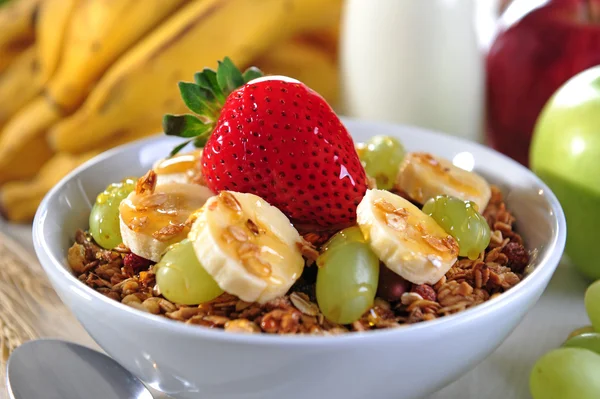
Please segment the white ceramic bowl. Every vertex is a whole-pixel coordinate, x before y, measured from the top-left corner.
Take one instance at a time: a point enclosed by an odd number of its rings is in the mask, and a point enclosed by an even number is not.
[[[524,167],[491,150],[470,142],[410,127],[344,120],[356,140],[365,140],[376,133],[397,136],[409,150],[422,150],[443,156],[466,168],[471,167],[504,190],[507,204],[518,220],[517,226],[529,249],[537,250],[536,269],[519,284],[499,297],[461,313],[404,328],[332,337],[239,335],[187,325],[142,312],[113,301],[82,284],[70,273],[65,260],[67,250],[72,243],[75,230],[87,226],[88,215],[95,196],[108,184],[127,176],[144,174],[158,158],[167,155],[178,139],[161,136],[134,143],[106,152],[82,166],[65,178],[46,196],[37,213],[33,231],[36,252],[56,291],[89,333],[108,354],[151,386],[178,398],[232,399],[237,398],[266,399],[347,399],[370,398],[384,399],[417,398],[430,393],[457,379],[495,350],[517,325],[542,294],[560,259],[565,241],[566,227],[563,213],[555,196],[543,183]]]

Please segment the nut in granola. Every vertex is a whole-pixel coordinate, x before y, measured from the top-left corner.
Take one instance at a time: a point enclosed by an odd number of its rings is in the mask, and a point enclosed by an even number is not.
[[[225,323],[224,328],[227,331],[233,332],[252,333],[258,333],[262,330],[253,322],[246,319],[236,319],[234,320],[230,320]]]
[[[265,332],[284,334],[295,333],[298,331],[301,314],[297,309],[289,309],[285,310],[281,309],[276,309],[262,316],[261,327]]]
[[[294,292],[290,295],[290,299],[293,305],[304,314],[310,316],[316,316],[319,314],[319,310],[318,306],[314,303],[310,301],[309,297],[304,293],[298,292]]]
[[[423,300],[423,297],[417,293],[413,292],[406,292],[402,294],[401,299],[401,303],[406,306],[407,306],[414,302],[419,300]]]
[[[296,244],[300,251],[303,257],[309,260],[311,264],[316,261],[319,255],[319,253],[311,243],[303,239],[302,238],[302,242],[297,242]]]

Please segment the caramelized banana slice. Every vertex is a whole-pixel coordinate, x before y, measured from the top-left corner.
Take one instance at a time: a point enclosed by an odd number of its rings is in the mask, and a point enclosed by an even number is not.
[[[457,259],[459,248],[454,238],[449,235],[429,216],[405,199],[388,191],[383,190],[369,189],[357,209],[357,222],[363,234],[368,241],[373,251],[388,268],[405,279],[415,284],[434,284],[450,269]]]
[[[199,183],[201,180],[201,169],[199,164],[202,154],[202,149],[197,149],[193,151],[185,153],[180,153],[172,157],[159,160],[154,164],[153,169],[157,176],[157,184],[168,183]]]
[[[491,197],[491,189],[486,180],[477,174],[457,167],[447,160],[427,153],[412,152],[406,155],[401,165],[397,176],[395,188],[405,192],[416,201],[423,204],[429,199],[439,195],[447,195],[474,202],[482,213]]]
[[[263,303],[285,294],[302,273],[304,263],[299,244],[302,240],[299,234],[280,210],[272,206],[256,195],[239,193],[230,191],[223,191],[217,196],[210,198],[197,214],[188,237],[193,244],[196,255],[206,270],[223,290],[240,298],[245,301]]]
[[[184,239],[190,230],[186,222],[189,216],[203,205],[213,194],[208,188],[197,184],[171,183],[151,184],[144,188],[138,181],[138,188],[121,202],[119,209],[120,215],[120,230],[124,244],[134,253],[144,258],[157,262],[168,246]]]

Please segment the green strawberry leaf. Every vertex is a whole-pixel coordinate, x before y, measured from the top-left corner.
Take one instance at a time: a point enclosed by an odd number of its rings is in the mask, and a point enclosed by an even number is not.
[[[203,148],[206,144],[208,140],[209,136],[198,136],[194,141],[194,146],[198,148]]]
[[[182,98],[184,102],[189,109],[197,114],[211,118],[218,114],[219,109],[214,102],[214,96],[212,92],[194,83],[183,82],[179,82],[179,87]]]
[[[171,157],[175,155],[185,147],[191,142],[194,141],[191,139],[189,140],[187,140],[181,144],[175,147],[170,153],[170,155]]]
[[[199,136],[208,136],[213,128],[212,124],[206,124],[199,120],[196,116],[190,115],[172,115],[168,114],[163,117],[163,129],[166,135],[173,136],[177,136],[187,138],[191,138]]]
[[[219,85],[223,91],[224,94],[229,95],[233,91],[244,84],[244,79],[240,71],[233,63],[229,57],[225,57],[223,61],[218,61],[217,76],[217,80]]]
[[[202,72],[198,72],[194,75],[194,79],[197,85],[211,92],[220,104],[223,104],[225,100],[225,96],[222,90],[217,81],[217,74],[213,69],[205,68]]]
[[[261,70],[256,67],[250,67],[244,71],[243,76],[244,83],[247,83],[257,78],[263,77],[263,74]]]
[[[231,92],[252,80],[264,75],[257,67],[251,67],[245,70],[243,74],[233,63],[229,57],[225,57],[224,60],[218,62],[217,72],[207,67],[194,75],[195,83],[185,82],[179,82],[179,89],[185,105],[198,116],[192,115],[176,115],[166,114],[163,118],[163,128],[166,135],[183,137],[189,139],[172,150],[171,155],[175,154],[190,143],[197,147],[205,146],[216,124],[227,97]]]

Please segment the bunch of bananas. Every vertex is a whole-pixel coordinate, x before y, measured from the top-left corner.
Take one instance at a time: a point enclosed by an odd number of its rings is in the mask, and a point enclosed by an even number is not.
[[[73,168],[95,155],[112,147],[160,132],[162,114],[186,112],[177,87],[177,81],[192,79],[194,73],[206,67],[216,67],[216,61],[228,56],[241,68],[255,64],[266,73],[292,76],[306,83],[335,105],[338,93],[337,43],[342,0],[9,0],[0,6],[0,165],[0,206],[5,217],[16,222],[30,221],[45,193]]]

